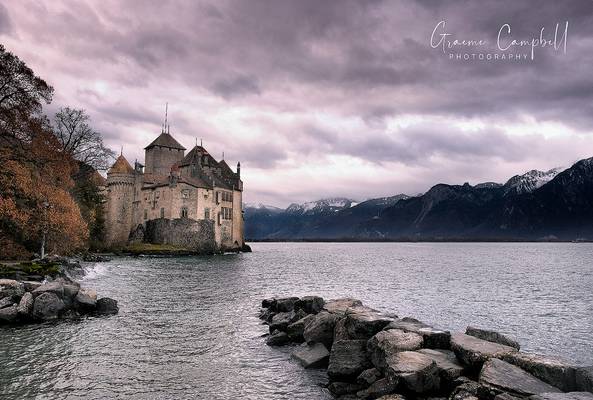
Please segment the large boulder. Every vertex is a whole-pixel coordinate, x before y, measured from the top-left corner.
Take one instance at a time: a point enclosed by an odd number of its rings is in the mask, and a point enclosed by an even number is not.
[[[83,290],[79,290],[74,298],[73,303],[75,309],[83,313],[88,313],[92,312],[96,310],[96,302],[97,304],[96,298],[91,297],[88,292],[89,291]]]
[[[362,399],[375,399],[382,396],[392,393],[396,390],[397,386],[397,382],[390,378],[384,378],[375,381],[367,388],[358,392],[357,391],[357,396]]]
[[[330,378],[338,380],[343,379],[354,379],[363,371],[373,366],[366,350],[366,340],[343,340],[334,343],[331,349],[330,354],[328,370],[328,374]]]
[[[33,311],[34,301],[33,295],[29,292],[26,292],[22,297],[18,305],[17,309],[20,316],[27,317],[31,316]]]
[[[323,343],[329,350],[332,346],[334,335],[334,328],[339,317],[337,315],[326,312],[319,312],[306,326],[303,333],[304,340],[309,344],[318,343]]]
[[[346,382],[342,382],[336,381],[338,382],[331,382],[328,386],[328,390],[335,396],[341,396],[346,395],[357,392],[364,388],[362,385],[356,383]],[[338,397],[341,399],[343,397]]]
[[[528,400],[593,400],[593,393],[587,392],[569,392],[565,393],[544,393],[536,395],[530,396]]]
[[[54,282],[49,282],[38,287],[32,292],[35,299],[40,295],[46,293],[52,293],[56,295],[59,299],[63,299],[64,295],[64,286],[63,282],[59,281],[52,281]]]
[[[18,308],[16,304],[11,305],[11,306],[0,309],[0,324],[6,323],[10,323],[15,322],[18,316]]]
[[[293,323],[295,318],[295,313],[292,311],[288,312],[280,312],[273,316],[269,326],[270,332],[275,330],[286,331],[289,324]]]
[[[289,297],[287,298],[282,298],[276,299],[276,300],[272,305],[272,310],[280,313],[285,312],[290,312],[294,310],[295,303],[300,299],[297,297]]]
[[[378,369],[374,368],[370,368],[368,369],[363,371],[357,378],[357,383],[362,384],[368,386],[372,384],[378,380],[381,376],[381,372]]]
[[[479,382],[497,391],[504,392],[521,397],[526,397],[536,394],[561,392],[558,388],[550,385],[537,378],[520,368],[497,358],[491,358],[485,362],[479,376]]]
[[[13,296],[10,296],[0,299],[0,309],[1,309],[12,306],[15,302],[12,297]]]
[[[449,331],[438,330],[416,319],[409,317],[405,317],[396,320],[387,325],[386,330],[393,329],[398,329],[407,332],[412,332],[422,336],[423,338],[423,346],[427,348],[440,349],[450,349],[450,339],[451,335]]]
[[[289,343],[291,341],[286,333],[286,332],[275,330],[270,334],[266,340],[266,344],[269,346],[282,346]]]
[[[64,303],[61,298],[59,298],[57,294],[53,292],[48,291],[39,294],[35,297],[33,311],[33,315],[36,319],[43,320],[50,320],[58,318],[61,312],[63,311],[65,307]]]
[[[498,393],[487,387],[466,377],[461,377],[456,379],[453,383],[454,388],[449,397],[449,400],[468,400],[489,399],[493,399]],[[512,399],[497,399],[500,400],[514,400]]]
[[[107,297],[103,297],[105,298],[98,299],[96,305],[96,313],[100,315],[113,315],[118,313],[119,309],[117,301]]]
[[[375,310],[364,307],[355,307],[350,309],[346,314],[343,327],[349,340],[363,339],[367,340],[380,331],[391,322],[393,321],[393,318],[385,316]]]
[[[315,315],[310,314],[288,325],[286,331],[291,341],[298,342],[303,342],[304,338],[303,334],[306,327],[311,321],[315,319]]]
[[[446,385],[450,385],[453,381],[461,376],[464,371],[464,367],[459,362],[457,358],[453,352],[448,350],[422,349],[417,351],[431,358],[435,362],[438,369],[441,380],[441,384],[445,383]]]
[[[451,336],[451,348],[462,363],[474,371],[479,371],[484,362],[491,358],[499,358],[518,351],[515,348],[484,340],[475,337],[460,333],[456,333]]]
[[[581,367],[577,369],[576,376],[576,390],[580,391],[584,391],[593,392],[593,365],[588,367]]]
[[[24,287],[25,291],[30,292],[34,290],[38,287],[42,285],[44,283],[37,281],[23,281],[22,283]]]
[[[24,285],[20,282],[10,279],[0,279],[0,299],[8,297],[14,301],[18,301],[25,292]]]
[[[519,352],[507,354],[501,358],[505,361],[519,367],[536,377],[566,392],[577,390],[576,383],[576,376],[577,368],[566,361],[557,358],[546,356]]]
[[[275,298],[270,298],[262,300],[261,308],[269,308],[273,305],[276,300]]]
[[[301,365],[305,368],[320,368],[325,366],[328,362],[330,354],[326,347],[320,343],[315,343],[317,344],[302,346],[304,347],[299,348],[292,353],[292,357],[299,361]]]
[[[330,313],[338,314],[343,315],[345,314],[347,310],[353,307],[362,306],[362,302],[360,300],[349,298],[338,299],[330,300],[326,302],[323,309]]]
[[[504,345],[515,348],[518,350],[520,349],[520,344],[515,340],[505,335],[498,332],[492,330],[488,330],[470,326],[467,326],[465,334],[472,336],[488,341]]]
[[[318,296],[305,296],[296,301],[294,306],[296,311],[297,310],[301,309],[308,314],[316,314],[320,312],[323,308],[325,303],[323,298]]]
[[[434,360],[427,355],[413,351],[405,351],[393,354],[387,361],[387,365],[385,369],[385,376],[403,385],[408,390],[420,394],[427,393],[439,390],[440,384],[439,371]]]
[[[381,331],[368,340],[367,347],[372,363],[379,369],[384,369],[387,364],[386,360],[397,352],[418,350],[422,347],[423,339],[420,335],[410,332],[405,332],[401,330],[393,329],[389,330]]]

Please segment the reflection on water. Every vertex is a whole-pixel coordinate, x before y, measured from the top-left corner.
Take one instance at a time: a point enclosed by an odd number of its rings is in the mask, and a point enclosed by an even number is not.
[[[269,348],[259,336],[267,330],[256,317],[261,298],[272,296],[317,294],[327,298],[350,296],[362,299],[365,304],[403,316],[412,315],[442,328],[461,329],[470,324],[496,329],[517,337],[525,349],[563,356],[580,363],[593,363],[593,244],[438,244],[418,243],[346,244],[331,243],[271,244],[254,244],[254,253],[248,254],[186,258],[121,258],[98,265],[84,278],[83,285],[96,288],[100,295],[119,300],[120,314],[112,317],[0,329],[0,399],[36,398],[229,399],[331,399],[322,386],[326,379],[320,371],[304,371],[289,358],[290,349]]]

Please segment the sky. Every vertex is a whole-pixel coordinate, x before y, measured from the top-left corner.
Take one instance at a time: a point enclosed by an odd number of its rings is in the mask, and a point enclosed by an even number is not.
[[[282,0],[150,1],[48,1],[9,0],[0,2],[0,42],[56,89],[52,103],[44,108],[50,117],[62,106],[85,109],[108,146],[131,160],[144,160],[143,148],[160,133],[167,101],[171,134],[189,150],[200,139],[211,154],[233,165],[240,160],[245,201],[279,206],[337,196],[361,200],[404,193],[415,195],[438,183],[458,184],[505,180],[532,169],[547,170],[593,156],[593,2],[588,0],[416,1]]]

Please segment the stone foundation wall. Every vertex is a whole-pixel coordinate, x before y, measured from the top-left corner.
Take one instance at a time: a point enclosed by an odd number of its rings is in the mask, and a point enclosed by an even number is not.
[[[182,247],[188,250],[209,253],[217,251],[214,230],[214,221],[210,220],[196,220],[184,218],[185,219],[160,219],[150,220],[146,222],[143,241],[147,243],[172,245]]]

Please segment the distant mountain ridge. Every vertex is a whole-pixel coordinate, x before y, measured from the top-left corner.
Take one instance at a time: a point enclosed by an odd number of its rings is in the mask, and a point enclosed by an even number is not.
[[[336,240],[340,239],[359,240],[543,240],[551,239],[568,240],[593,239],[593,158],[578,161],[568,169],[558,168],[547,171],[533,170],[521,175],[514,176],[505,183],[485,182],[474,186],[467,184],[459,185],[437,184],[425,193],[417,196],[399,195],[368,200],[358,203],[351,199],[341,198],[324,199],[299,205],[293,204],[284,210],[269,206],[256,208],[244,205],[246,238],[253,240]]]

